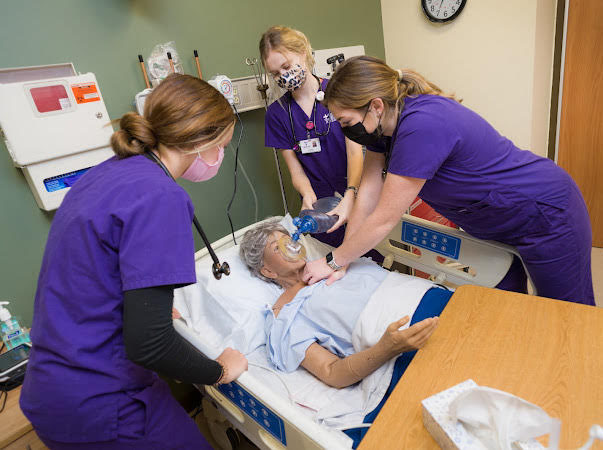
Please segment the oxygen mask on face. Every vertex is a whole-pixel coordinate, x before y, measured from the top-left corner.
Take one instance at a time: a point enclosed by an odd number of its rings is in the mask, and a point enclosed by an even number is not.
[[[278,240],[277,245],[278,249],[285,260],[292,262],[296,262],[301,260],[305,260],[306,255],[306,251],[304,246],[297,240],[292,239],[289,235],[284,235]]]

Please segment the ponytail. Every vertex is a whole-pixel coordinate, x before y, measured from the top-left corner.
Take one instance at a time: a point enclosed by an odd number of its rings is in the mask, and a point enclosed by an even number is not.
[[[397,96],[398,102],[403,102],[404,97],[414,97],[422,94],[437,95],[459,101],[452,95],[443,93],[439,87],[433,83],[427,80],[421,75],[413,70],[407,69],[403,70],[399,69],[395,71],[398,75],[398,94]]]
[[[440,88],[427,80],[416,72],[408,69],[400,70],[394,70],[383,61],[377,58],[369,56],[359,56],[348,59],[337,68],[327,86],[323,103],[327,108],[329,103],[335,104],[339,107],[345,109],[362,109],[374,98],[381,98],[389,108],[394,108],[398,105],[402,105],[405,97],[414,97],[422,94],[439,95],[456,100],[454,96],[443,94]]]

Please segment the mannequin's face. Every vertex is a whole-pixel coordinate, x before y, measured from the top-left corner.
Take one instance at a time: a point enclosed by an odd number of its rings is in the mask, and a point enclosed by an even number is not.
[[[278,241],[285,234],[276,230],[268,239],[264,252],[264,266],[261,270],[261,273],[268,278],[274,279],[277,283],[282,284],[278,281],[287,277],[304,268],[306,262],[305,260],[301,260],[293,262],[286,259],[284,257],[278,248]]]

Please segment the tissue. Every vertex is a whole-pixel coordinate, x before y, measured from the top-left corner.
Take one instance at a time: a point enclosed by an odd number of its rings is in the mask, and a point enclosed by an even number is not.
[[[533,438],[550,433],[549,449],[557,449],[560,430],[560,421],[549,417],[541,408],[506,392],[479,386],[472,380],[467,380],[422,401],[423,411],[423,421],[426,428],[439,445],[445,449],[480,450],[509,449],[532,450],[545,448]]]

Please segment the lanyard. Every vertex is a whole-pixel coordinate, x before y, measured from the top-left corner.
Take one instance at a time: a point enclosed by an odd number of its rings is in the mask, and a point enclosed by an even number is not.
[[[314,98],[313,109],[311,115],[311,120],[305,123],[305,127],[306,131],[306,139],[310,139],[310,131],[314,130],[316,136],[320,137],[328,135],[330,131],[331,126],[331,122],[329,119],[326,131],[320,132],[318,131],[316,123],[316,116],[317,102]],[[299,141],[296,136],[294,126],[292,115],[291,106],[293,99],[292,94],[288,104],[288,114],[290,122],[290,126],[293,138],[294,144],[293,150],[299,151]],[[319,82],[319,89],[322,89],[321,83],[321,79],[316,77]]]

